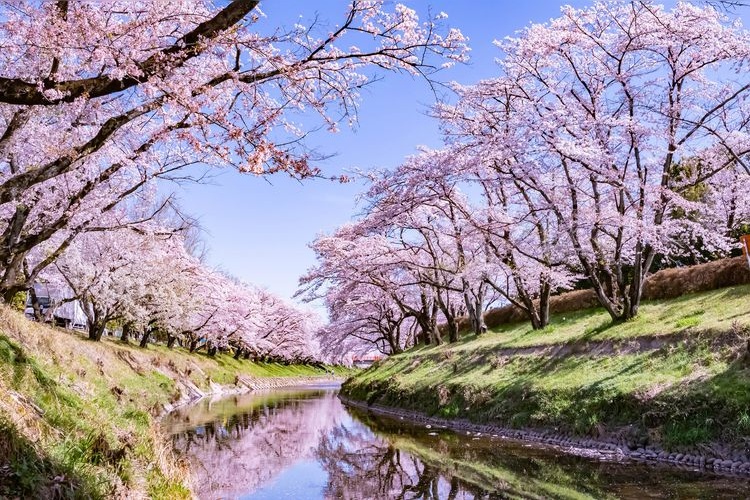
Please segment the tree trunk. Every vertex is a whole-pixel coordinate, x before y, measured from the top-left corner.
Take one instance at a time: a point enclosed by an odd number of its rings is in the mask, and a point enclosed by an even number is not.
[[[486,331],[486,327],[483,314],[481,299],[473,299],[468,293],[464,293],[464,298],[466,305],[468,318],[469,318],[472,330],[475,335],[480,335]]]
[[[241,347],[237,347],[235,351],[234,358],[236,360],[240,359],[241,355],[242,357],[243,350]]]
[[[428,318],[424,315],[420,315],[416,317],[421,331],[421,335],[424,340],[425,345],[434,344],[439,346],[442,342],[442,338],[436,323]]]
[[[483,312],[485,290],[486,284],[480,281],[476,295],[471,291],[468,280],[462,278],[463,294],[464,302],[469,320],[471,325],[472,332],[476,335],[480,335],[486,331]]]
[[[177,339],[177,337],[170,335],[168,335],[167,342],[167,347],[170,349],[172,349]]]
[[[192,353],[196,350],[199,340],[200,339],[194,339],[190,341],[189,346],[189,352]]]
[[[98,322],[93,322],[89,324],[88,333],[88,339],[94,341],[100,341],[102,336],[105,329],[105,324]]]
[[[132,331],[132,323],[125,323],[122,328],[121,341],[122,342],[127,344],[131,335]]]
[[[454,343],[458,341],[458,325],[454,316],[452,314],[446,317],[447,323],[449,343]]]
[[[144,331],[144,332],[139,344],[139,347],[143,348],[147,347],[152,330],[149,328]]]
[[[437,325],[432,325],[430,331],[431,343],[433,343],[436,345],[441,345],[443,342],[441,334],[438,328],[437,329]]]
[[[443,343],[442,337],[438,327],[437,320],[437,315],[439,308],[437,301],[433,301],[432,309],[431,314],[428,318],[429,329],[432,339],[432,343],[439,345]]]
[[[398,343],[396,342],[391,338],[388,338],[389,342],[388,345],[390,352],[391,355],[399,354],[403,352],[403,351]]]
[[[629,298],[624,320],[627,320],[636,317],[638,313],[643,291],[645,280],[649,273],[656,255],[656,251],[649,245],[646,245],[641,254],[637,251],[636,255],[639,257],[636,265],[633,271],[633,279],[628,291]]]
[[[13,254],[9,259],[4,261],[4,270],[0,284],[0,292],[2,293],[3,301],[7,304],[11,304],[15,295],[19,292],[26,291],[32,285],[27,282],[29,281],[25,275],[23,269],[23,263],[26,256],[27,252]]]
[[[28,288],[28,292],[31,304],[33,311],[34,319],[39,322],[43,322],[43,315],[35,289],[33,286]]]
[[[216,355],[217,351],[217,347],[212,345],[208,349],[207,354],[212,357]]]
[[[543,329],[548,325],[549,319],[549,289],[545,293],[545,289],[543,286],[538,303],[531,298],[525,291],[519,294],[521,301],[521,307],[527,314],[532,324],[532,328],[535,330],[539,330]]]
[[[550,310],[550,304],[551,288],[548,283],[544,283],[541,288],[539,302],[539,319],[541,328],[545,328],[549,324]]]
[[[546,317],[541,313],[541,299],[544,294],[543,291],[540,295],[540,300],[538,304],[536,304],[531,295],[526,290],[519,276],[514,276],[514,278],[518,295],[521,302],[521,308],[525,310],[532,324],[532,328],[535,330],[539,330],[545,328],[548,323],[548,313]],[[544,300],[548,301],[548,297]]]
[[[420,327],[420,328],[417,334],[417,344],[423,343],[425,346],[430,345],[431,339],[426,329]]]
[[[3,302],[6,304],[11,304],[17,292],[17,287],[12,287],[10,288],[6,288],[6,289],[2,291]]]

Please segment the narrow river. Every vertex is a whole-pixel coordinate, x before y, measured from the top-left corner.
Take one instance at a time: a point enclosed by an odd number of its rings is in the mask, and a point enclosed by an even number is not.
[[[235,498],[250,499],[359,499],[589,498],[747,498],[750,493],[750,481],[679,470],[665,466],[653,467],[637,464],[604,463],[556,453],[509,441],[457,434],[448,430],[433,429],[375,416],[345,407],[338,400],[336,386],[277,390],[203,401],[168,415],[163,422],[175,449],[189,460],[194,479],[194,489],[201,499]]]

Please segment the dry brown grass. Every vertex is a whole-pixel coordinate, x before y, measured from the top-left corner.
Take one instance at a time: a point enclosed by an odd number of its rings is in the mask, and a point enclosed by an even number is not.
[[[723,259],[699,265],[682,268],[665,269],[656,273],[647,279],[644,285],[643,299],[650,300],[673,298],[687,294],[750,283],[750,270],[743,256],[733,258]]]
[[[165,477],[169,478],[173,481],[191,487],[190,481],[191,477],[189,464],[187,458],[180,456],[176,456],[171,445],[171,441],[159,426],[152,424],[150,428],[150,438],[153,443],[155,466],[161,470]]]

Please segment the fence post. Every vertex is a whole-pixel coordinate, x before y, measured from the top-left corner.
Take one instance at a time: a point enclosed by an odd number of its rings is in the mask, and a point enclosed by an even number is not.
[[[745,257],[749,268],[750,266],[750,234],[740,236],[740,240],[742,244],[743,254]]]

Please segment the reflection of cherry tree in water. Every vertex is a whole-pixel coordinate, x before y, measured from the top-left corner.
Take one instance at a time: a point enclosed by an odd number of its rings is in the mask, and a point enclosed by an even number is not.
[[[229,449],[231,441],[240,439],[244,431],[251,429],[252,425],[250,413],[243,415],[229,417],[226,423],[218,422],[209,422],[192,430],[187,431],[181,435],[174,435],[172,439],[174,449],[185,454],[190,453],[192,444],[200,447],[205,446],[207,442],[212,441],[218,450]]]
[[[672,497],[676,486],[686,487],[692,497],[717,497],[736,498],[737,482],[696,481],[694,476],[687,482],[683,473],[660,471],[656,474],[628,464],[595,463],[579,458],[527,448],[527,445],[423,428],[341,407],[333,391],[290,391],[240,396],[175,412],[167,417],[167,426],[172,429],[174,448],[188,457],[192,465],[195,491],[199,498],[234,498],[269,485],[280,472],[278,485],[294,498],[320,497],[342,499],[464,500],[469,499],[575,497],[599,498],[620,497],[641,498],[653,492]],[[325,485],[320,485],[322,473],[326,474]],[[292,467],[302,463],[306,466],[297,469]]]
[[[419,499],[444,499],[455,500],[468,498],[481,499],[502,498],[502,496],[462,481],[449,470],[444,470],[432,464],[427,463],[408,453],[398,449],[385,440],[374,439],[372,434],[360,428],[350,428],[340,424],[322,438],[316,452],[320,464],[328,474],[329,479],[325,494],[327,498],[353,499],[368,498]]]
[[[199,496],[228,497],[255,490],[271,481],[274,476],[297,460],[311,458],[320,436],[330,426],[336,425],[340,410],[339,403],[331,393],[314,399],[293,398],[267,402],[259,406],[249,408],[241,413],[202,423],[197,422],[194,428],[172,435],[173,450],[189,458],[193,474],[194,489]]]

